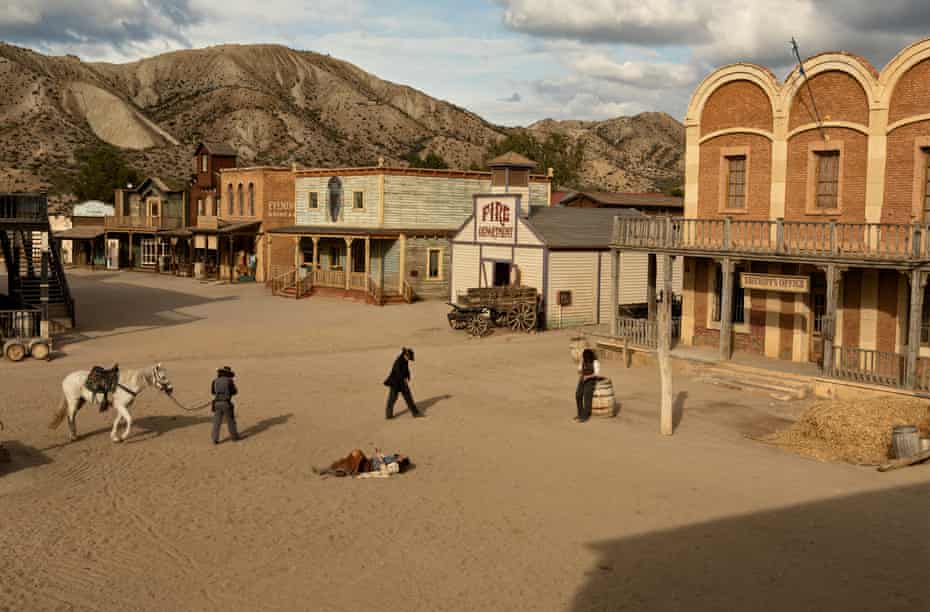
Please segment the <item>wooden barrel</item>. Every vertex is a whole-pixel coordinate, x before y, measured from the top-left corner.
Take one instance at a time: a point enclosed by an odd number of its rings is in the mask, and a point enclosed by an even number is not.
[[[570,351],[573,362],[577,364],[580,362],[582,353],[585,349],[590,348],[588,343],[584,337],[572,337],[570,344]]]
[[[893,428],[893,434],[892,439],[895,457],[898,459],[902,459],[910,457],[919,453],[920,449],[919,434],[916,426],[909,425],[907,426],[897,426]]]
[[[611,379],[606,377],[598,379],[595,386],[592,403],[592,416],[607,417],[611,417],[615,416],[616,410],[616,405],[614,391]]]

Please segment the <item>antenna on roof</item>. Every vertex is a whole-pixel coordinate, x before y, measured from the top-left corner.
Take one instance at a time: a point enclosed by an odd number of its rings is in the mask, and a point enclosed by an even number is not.
[[[817,123],[818,129],[823,139],[827,139],[816,103],[814,95],[807,75],[804,69],[800,54],[798,45],[794,37],[791,38],[791,43],[794,54],[798,62],[799,70],[800,75],[804,78],[813,109],[813,113]]]

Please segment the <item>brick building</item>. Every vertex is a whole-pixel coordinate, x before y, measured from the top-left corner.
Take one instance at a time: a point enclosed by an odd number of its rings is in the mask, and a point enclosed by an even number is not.
[[[926,284],[930,261],[930,39],[904,48],[880,73],[861,57],[846,53],[826,53],[809,58],[782,83],[768,70],[748,63],[724,66],[707,76],[692,96],[686,119],[686,167],[685,212],[683,218],[617,222],[613,245],[620,250],[641,250],[685,259],[681,333],[684,344],[719,346],[721,358],[729,359],[732,347],[781,359],[820,363],[827,374],[888,385],[926,388],[928,349]]]

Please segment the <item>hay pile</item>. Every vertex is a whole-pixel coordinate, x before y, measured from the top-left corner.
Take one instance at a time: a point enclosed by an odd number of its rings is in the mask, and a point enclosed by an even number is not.
[[[816,403],[809,407],[797,422],[787,429],[762,438],[762,441],[787,448],[797,453],[824,461],[840,461],[861,465],[878,465],[891,458],[892,430],[895,425],[917,425],[921,436],[930,436],[930,402],[913,398],[875,398],[852,401],[824,401]]]

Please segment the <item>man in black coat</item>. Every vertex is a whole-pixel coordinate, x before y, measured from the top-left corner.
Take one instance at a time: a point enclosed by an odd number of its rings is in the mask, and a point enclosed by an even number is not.
[[[414,361],[414,350],[409,348],[402,348],[402,352],[394,362],[390,373],[383,383],[390,388],[386,406],[386,419],[392,419],[394,406],[399,392],[402,395],[413,417],[419,417],[423,416],[416,406],[409,388],[410,372],[408,362]]]
[[[237,393],[237,389],[233,379],[235,375],[229,366],[225,366],[217,371],[217,377],[211,385],[211,392],[214,396],[212,407],[213,411],[213,418],[212,439],[214,444],[218,444],[221,424],[226,419],[228,431],[232,440],[236,441],[240,439],[236,423],[232,399]]]

